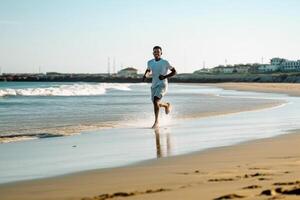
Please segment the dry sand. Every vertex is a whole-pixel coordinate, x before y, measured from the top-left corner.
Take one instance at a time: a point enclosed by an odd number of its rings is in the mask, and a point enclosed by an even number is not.
[[[95,170],[51,178],[0,185],[0,198],[5,200],[16,199],[32,200],[37,199],[104,199],[160,199],[176,199],[180,200],[191,199],[203,200],[210,199],[233,199],[238,198],[247,199],[300,199],[300,153],[299,149],[300,141],[300,131],[294,131],[294,133],[273,138],[258,140],[232,146],[212,149],[192,154],[172,157],[154,160],[126,167],[102,170]],[[247,83],[242,85],[238,87],[246,87]]]
[[[282,93],[287,94],[293,96],[300,96],[300,84],[294,83],[219,83],[215,84],[207,84],[210,85],[220,87],[224,89],[238,90],[245,91],[252,91],[265,92],[278,93]]]

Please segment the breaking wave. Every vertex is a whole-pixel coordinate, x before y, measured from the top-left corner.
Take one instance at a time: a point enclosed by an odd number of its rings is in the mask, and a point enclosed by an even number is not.
[[[79,83],[81,84],[63,85],[58,85],[50,87],[41,88],[36,88],[14,89],[10,88],[4,89],[0,89],[0,96],[86,96],[101,95],[105,94],[107,90],[112,89],[119,90],[123,90],[127,91],[132,89],[129,88],[130,84],[107,83],[91,84],[87,84]]]

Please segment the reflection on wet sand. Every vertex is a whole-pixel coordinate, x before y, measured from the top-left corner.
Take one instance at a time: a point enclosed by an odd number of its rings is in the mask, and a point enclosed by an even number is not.
[[[162,132],[161,131],[159,128],[155,128],[157,129],[154,129],[155,134],[156,146],[157,158],[165,157],[170,155],[171,153],[171,143],[169,131],[168,128],[166,131]]]

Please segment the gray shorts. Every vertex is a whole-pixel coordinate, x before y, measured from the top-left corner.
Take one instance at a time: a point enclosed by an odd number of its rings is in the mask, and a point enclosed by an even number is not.
[[[166,93],[167,91],[167,86],[163,84],[161,84],[154,87],[151,87],[151,98],[153,102],[154,100],[154,98],[155,96],[161,99]]]

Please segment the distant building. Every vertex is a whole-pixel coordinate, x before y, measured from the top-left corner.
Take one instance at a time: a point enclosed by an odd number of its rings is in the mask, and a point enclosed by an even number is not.
[[[221,65],[222,66],[218,66],[212,69],[214,70],[211,70],[215,73],[222,73],[226,74],[233,73],[234,71],[234,67],[230,66],[226,67]]]
[[[258,67],[262,65],[258,63],[254,63],[252,64],[248,64],[246,65],[250,66],[249,71],[249,73],[258,73]]]
[[[223,73],[227,74],[234,73],[235,72],[235,68],[233,67],[225,67],[221,70],[223,70]]]
[[[281,63],[280,70],[280,71],[285,72],[291,72],[300,71],[300,60],[295,61],[285,60],[285,61]]]
[[[130,67],[123,69],[119,71],[118,71],[117,75],[120,77],[136,77],[137,75],[138,70],[134,68]]]
[[[235,65],[230,65],[226,66],[220,65],[214,68],[213,69],[214,72],[217,73],[231,74],[232,73],[248,73],[250,71],[250,67],[252,67],[248,64],[237,64]]]
[[[280,66],[278,65],[262,64],[264,65],[259,65],[257,69],[258,72],[265,73],[275,72],[279,70]]]
[[[238,66],[234,66],[234,71],[232,72],[239,73],[248,73],[250,69],[250,66],[242,65],[236,65]]]
[[[270,60],[270,64],[273,65],[281,65],[284,61],[285,63],[286,59],[284,59],[276,57],[277,58],[273,58]]]
[[[300,60],[294,61],[281,58],[277,58],[279,57],[275,58],[272,58],[271,61],[271,65],[273,65],[278,66],[278,70],[280,70],[282,72],[293,72],[300,71]]]
[[[202,69],[194,71],[193,73],[196,74],[207,74],[211,73],[211,69],[207,68],[202,68]]]
[[[276,57],[270,60],[270,64],[261,64],[257,63],[249,64],[251,63],[245,64],[239,64],[224,66],[225,65],[220,65],[209,70],[213,73],[218,74],[231,74],[236,73],[240,74],[245,73],[263,73],[284,72],[300,72],[300,60],[294,61]],[[205,73],[205,69],[201,69],[194,72],[195,73]]]

